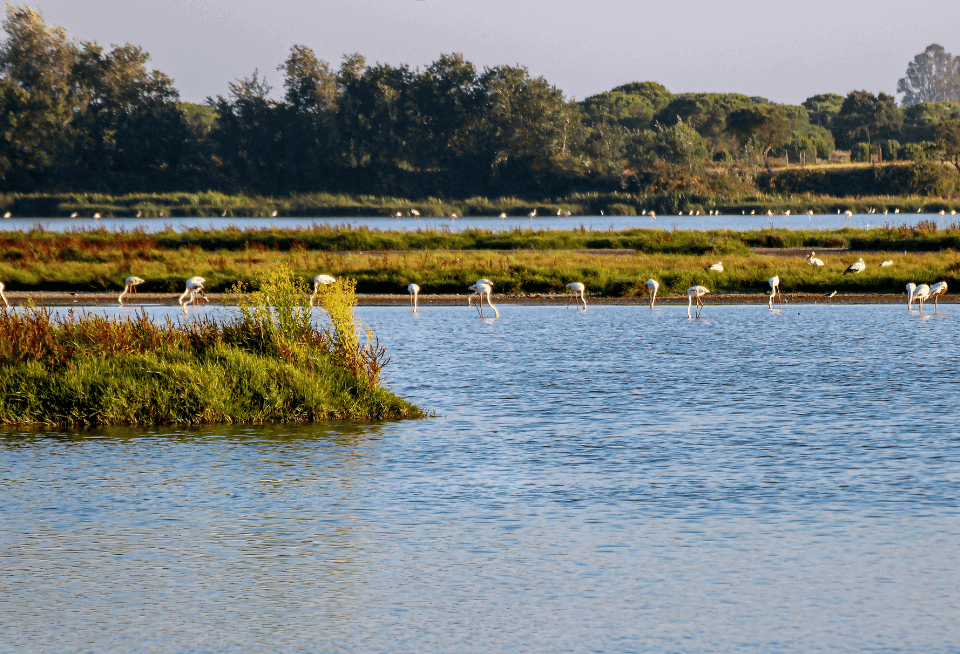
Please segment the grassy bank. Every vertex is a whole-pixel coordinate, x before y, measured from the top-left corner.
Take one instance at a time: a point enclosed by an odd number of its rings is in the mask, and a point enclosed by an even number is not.
[[[325,290],[320,299],[330,318],[328,327],[316,329],[303,299],[306,288],[282,269],[261,279],[262,291],[241,299],[239,315],[234,320],[154,323],[145,316],[114,321],[90,314],[55,317],[43,310],[0,311],[0,423],[75,426],[232,423],[247,422],[342,420],[374,420],[423,417],[422,410],[382,388],[379,375],[387,359],[373,336],[360,344],[353,316],[354,297],[352,284],[345,280]]]
[[[704,284],[716,291],[743,292],[761,286],[773,273],[781,276],[785,290],[817,292],[847,289],[881,293],[900,292],[907,282],[953,280],[957,274],[960,227],[941,229],[932,223],[918,227],[800,231],[777,229],[750,232],[714,231],[705,232],[640,229],[617,232],[565,231],[519,231],[503,234],[478,229],[456,234],[445,232],[382,232],[374,230],[323,229],[192,232],[155,234],[95,232],[63,234],[50,232],[0,233],[0,277],[10,291],[121,291],[124,278],[134,274],[147,280],[140,292],[181,293],[185,278],[199,274],[207,279],[207,290],[225,292],[238,283],[252,284],[268,270],[281,265],[294,270],[304,283],[320,272],[355,279],[361,293],[404,293],[407,284],[417,282],[425,293],[461,292],[481,276],[495,279],[498,292],[557,292],[572,280],[584,281],[592,293],[616,297],[640,293],[640,283],[651,277],[661,280],[665,290],[680,291],[693,284]],[[827,265],[821,269],[807,265],[804,259],[756,255],[751,248],[844,248],[864,252],[868,270],[860,275],[842,275],[856,256],[840,253],[821,254]],[[706,273],[706,268],[720,258],[725,262],[725,273]],[[894,260],[894,266],[879,268],[883,260]],[[609,249],[625,250],[612,256]]]

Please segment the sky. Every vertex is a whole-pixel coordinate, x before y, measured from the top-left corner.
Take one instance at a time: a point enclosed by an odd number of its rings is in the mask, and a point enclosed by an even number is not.
[[[657,81],[673,92],[735,92],[795,105],[818,93],[847,94],[855,89],[893,94],[910,61],[933,42],[960,55],[960,3],[955,0],[812,0],[801,2],[737,0],[639,2],[635,0],[151,0],[24,0],[17,2],[43,11],[48,25],[63,26],[72,40],[96,41],[102,45],[132,43],[150,53],[152,67],[171,76],[184,101],[203,102],[208,96],[227,95],[229,81],[249,77],[256,68],[274,88],[274,97],[283,95],[280,67],[294,45],[304,45],[337,69],[345,53],[360,53],[369,62],[425,68],[442,54],[460,52],[480,70],[497,65],[522,65],[563,91],[567,98],[581,99],[632,81]]]

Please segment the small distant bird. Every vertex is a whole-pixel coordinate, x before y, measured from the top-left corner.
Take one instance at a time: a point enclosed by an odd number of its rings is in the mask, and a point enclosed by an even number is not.
[[[899,214],[900,213],[900,209],[899,208],[895,208],[894,212],[895,214]]]
[[[771,216],[773,215],[772,210],[767,210],[767,216]]]
[[[782,309],[782,294],[780,290],[780,278],[777,276],[773,276],[767,281],[771,289],[768,305],[771,310],[773,309],[773,304],[775,296],[779,296],[780,305]]]
[[[722,261],[720,261],[712,265],[707,269],[713,271],[721,272],[725,271],[723,266]]]
[[[836,296],[837,295],[837,291],[835,289],[831,294],[826,297],[831,298],[832,298]]]
[[[656,220],[656,215],[655,211],[650,211],[649,214],[651,220]]]
[[[847,219],[851,218],[853,214],[852,211],[848,210],[847,209],[844,213],[844,214],[846,218]]]
[[[402,213],[398,211],[394,214],[394,217],[399,218],[403,217],[402,216]]]
[[[413,312],[416,313],[417,311],[417,302],[418,294],[421,288],[416,284],[412,283],[407,286],[408,293],[411,295],[411,304],[413,308]]]
[[[94,220],[98,220],[102,217],[100,213],[99,212],[95,212],[93,215]]]
[[[2,299],[6,308],[11,307],[4,292],[5,288],[5,284],[2,282],[0,282],[0,299]]]
[[[562,210],[558,208],[556,215],[559,217],[562,215]]]
[[[688,298],[688,318],[691,318],[691,308],[693,300],[696,299],[697,305],[696,317],[699,318],[702,311],[703,305],[702,297],[711,291],[705,287],[699,285],[688,288],[687,292]]]
[[[885,267],[892,266],[894,262],[891,260],[884,260],[886,261],[881,262],[880,267]]]
[[[935,299],[935,313],[938,313],[938,305],[939,297],[944,296],[948,290],[946,282],[942,281],[931,286],[929,298]]]
[[[123,291],[118,298],[119,305],[123,307],[124,297],[128,294],[136,292],[136,287],[146,281],[143,279],[135,276],[131,276],[125,279],[125,286]]]
[[[310,299],[309,307],[312,307],[320,288],[327,285],[336,283],[336,279],[330,275],[320,274],[314,277],[314,292]]]
[[[951,216],[955,216],[957,213],[957,211],[955,210],[951,210],[950,213]]]
[[[944,216],[946,212],[944,209],[941,209],[939,213],[940,216]]]
[[[450,216],[452,220],[456,220],[458,218],[458,214],[454,212]]]
[[[412,209],[411,208],[410,213],[412,217],[418,218],[420,217],[420,213],[417,209]]]
[[[504,212],[501,212],[500,216],[498,217],[502,220],[506,218],[507,216],[508,215]]]
[[[756,211],[755,210],[751,210],[750,216],[751,215],[755,215]]]
[[[4,213],[3,217],[6,219],[8,219],[12,217],[12,213],[9,211],[8,211]]]
[[[655,304],[655,301],[659,286],[659,283],[655,280],[651,278],[646,281],[644,285],[650,297],[650,308],[653,309]]]
[[[566,285],[566,287],[570,293],[570,299],[568,302],[568,307],[571,301],[575,300],[578,293],[580,294],[580,298],[583,303],[583,310],[586,311],[585,292],[585,285],[579,282],[575,282]]]
[[[70,214],[70,218],[77,218],[78,216],[78,212],[73,212]]]
[[[788,217],[791,215],[791,211],[789,209],[784,212],[784,216]]]
[[[865,270],[865,264],[862,258],[859,258],[857,262],[855,262],[848,267],[844,272],[845,275],[850,273],[859,274]]]
[[[221,217],[225,217],[227,216],[227,212],[228,211],[224,210],[221,215]]]
[[[142,216],[142,211],[138,211],[136,215],[137,218],[141,218]],[[224,212],[224,217],[226,214],[226,212]]]
[[[815,252],[811,252],[811,253],[807,258],[808,264],[820,267],[824,266],[824,262],[818,258],[815,257]]]
[[[279,211],[275,210],[271,213],[271,217],[277,217]]]
[[[489,306],[495,311],[495,316],[499,319],[499,313],[496,307],[492,305],[491,298],[492,287],[488,284],[478,283],[468,288],[473,291],[476,295],[480,296],[478,303],[478,308],[481,318],[483,315],[482,311],[483,297],[485,295]]]
[[[564,217],[570,217],[572,214],[572,212],[568,210],[563,213]]]
[[[535,218],[537,215],[537,210],[535,209],[527,215],[531,219]]]

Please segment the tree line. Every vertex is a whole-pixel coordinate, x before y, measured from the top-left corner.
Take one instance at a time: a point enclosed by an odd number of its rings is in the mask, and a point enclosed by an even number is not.
[[[204,190],[275,195],[324,191],[404,196],[553,195],[578,191],[657,190],[701,174],[707,165],[722,178],[735,178],[775,157],[798,163],[828,159],[835,150],[849,150],[854,158],[927,160],[945,155],[960,168],[960,61],[934,44],[913,61],[898,85],[906,106],[898,107],[893,96],[862,91],[815,95],[799,105],[776,104],[765,98],[728,93],[672,93],[657,82],[634,82],[576,102],[520,65],[477,68],[458,54],[443,55],[424,69],[368,63],[358,54],[346,55],[336,69],[304,46],[296,45],[278,69],[284,84],[280,100],[260,73],[230,83],[227,95],[208,98],[204,106],[182,102],[170,76],[148,69],[149,55],[130,43],[106,49],[94,42],[71,40],[63,29],[47,25],[41,12],[7,4],[4,41],[0,45],[0,191],[54,191],[152,192]]]

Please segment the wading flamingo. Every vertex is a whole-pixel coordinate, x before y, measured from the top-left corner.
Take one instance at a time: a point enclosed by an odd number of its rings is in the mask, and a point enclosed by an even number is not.
[[[908,294],[908,311],[912,310],[912,305],[914,298],[917,285],[911,282],[906,285],[906,289]]]
[[[124,297],[128,294],[136,292],[136,286],[146,282],[144,279],[135,276],[131,276],[125,279],[125,288],[118,298],[119,305],[123,307]]]
[[[313,307],[314,300],[318,293],[320,288],[327,285],[336,283],[336,279],[330,275],[320,274],[314,278],[314,292],[310,299],[310,307]]]
[[[699,318],[703,307],[702,297],[711,291],[707,288],[698,285],[688,288],[687,292],[688,298],[688,318],[691,318],[691,308],[693,300],[696,299],[697,303],[697,308],[696,317]]]
[[[918,312],[922,314],[922,311],[924,303],[930,296],[930,287],[926,284],[920,284],[916,289],[914,293],[914,299],[918,304]]]
[[[585,285],[579,282],[576,282],[565,285],[570,293],[570,300],[567,302],[569,307],[570,302],[576,299],[577,292],[580,294],[580,298],[583,303],[583,310],[586,311],[586,304],[584,295],[585,293]]]
[[[935,299],[935,313],[938,313],[938,303],[939,297],[944,296],[947,291],[947,282],[941,281],[931,286],[929,298]]]
[[[417,300],[420,287],[416,284],[410,283],[407,288],[408,292],[411,296],[411,304],[413,308],[413,312],[416,313],[417,311]]]
[[[480,297],[478,304],[478,309],[481,317],[483,317],[482,310],[483,296],[486,295],[487,303],[495,312],[496,317],[499,318],[499,313],[496,307],[492,305],[491,298],[492,287],[488,284],[478,282],[478,283],[468,288]]]
[[[475,285],[486,285],[492,288],[496,285],[491,280],[484,278],[476,280]],[[474,294],[468,297],[468,307],[472,305],[472,301],[475,296],[480,297],[480,292],[475,292]],[[482,298],[480,298],[481,304],[482,302]]]
[[[865,264],[863,259],[859,257],[858,261],[853,263],[844,271],[844,275],[851,273],[858,274],[865,270]]]
[[[185,309],[187,304],[196,303],[198,299],[208,303],[208,301],[204,294],[204,289],[205,279],[199,276],[195,276],[186,280],[186,287],[184,293],[178,298],[178,303]]]
[[[656,295],[659,287],[659,283],[655,280],[651,278],[646,281],[644,285],[650,297],[650,308],[653,309],[655,304]]]
[[[768,283],[771,289],[768,304],[769,308],[772,310],[775,296],[779,296],[780,306],[782,310],[782,293],[780,287],[780,279],[778,276],[769,277]]]

